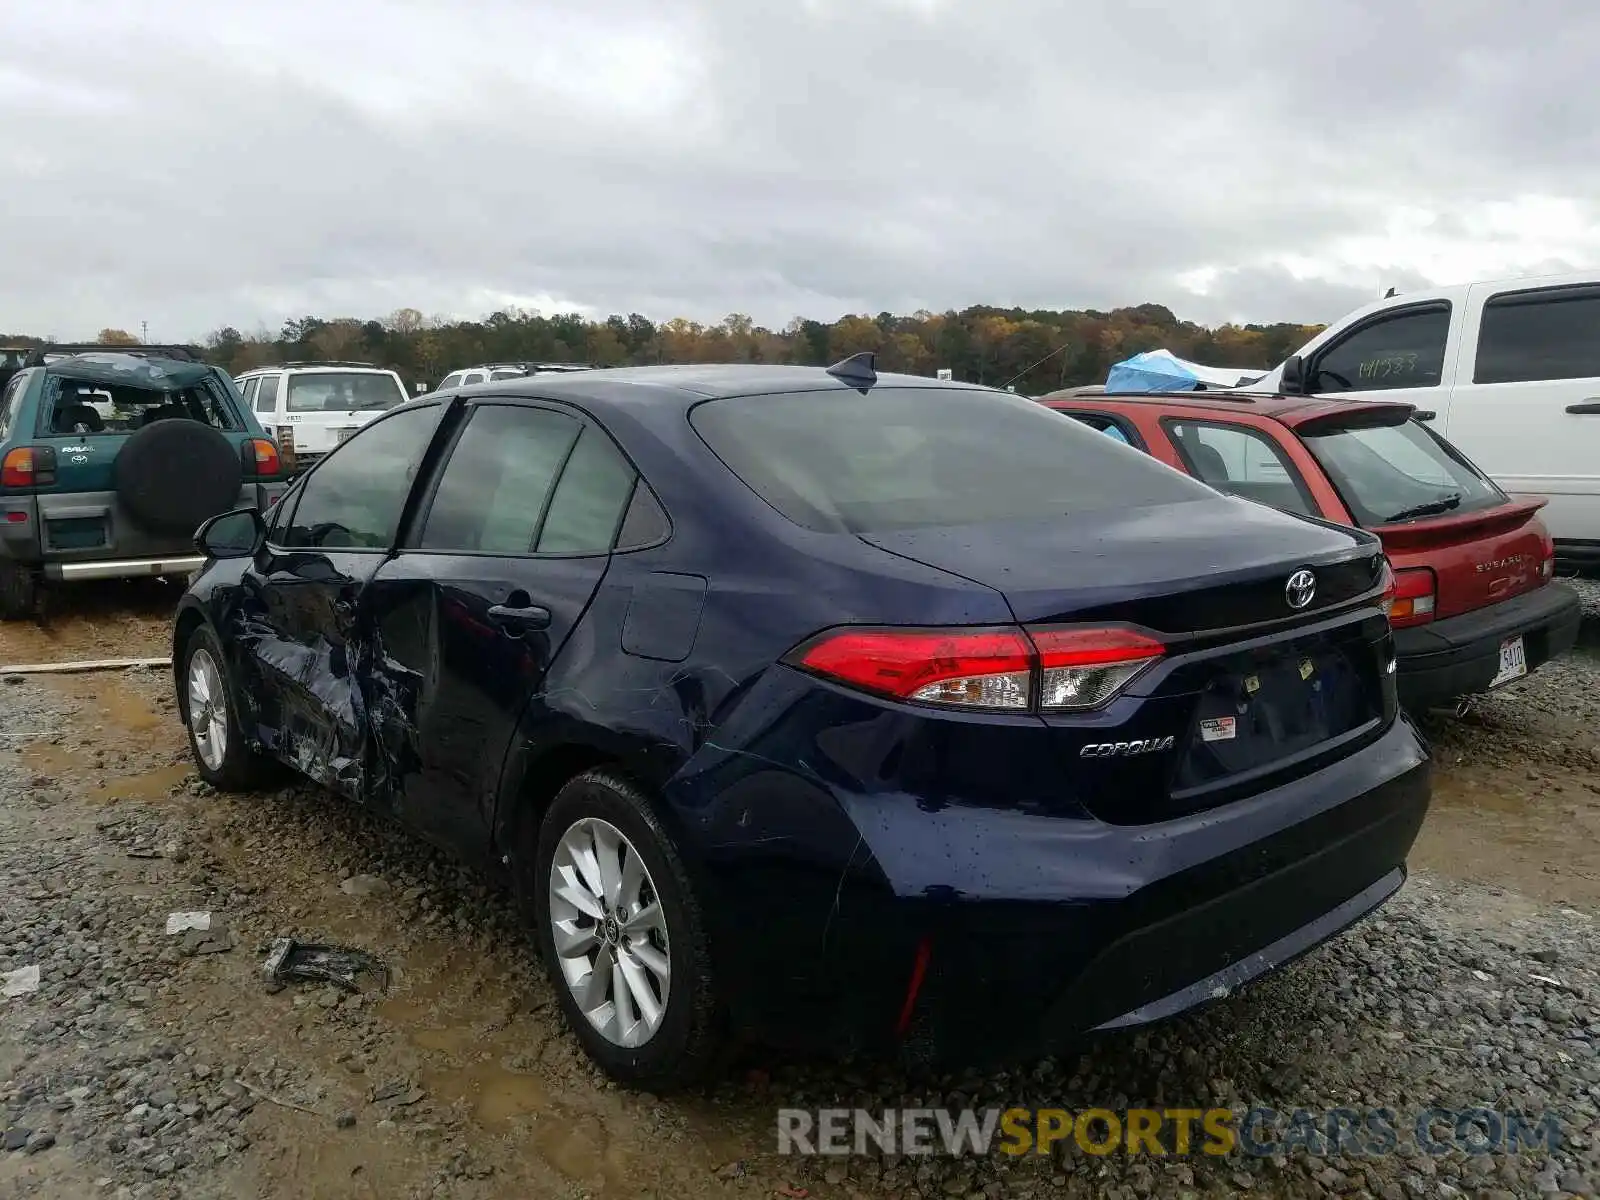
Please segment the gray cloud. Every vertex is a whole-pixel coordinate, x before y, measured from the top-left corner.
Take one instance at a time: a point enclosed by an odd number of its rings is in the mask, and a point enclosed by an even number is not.
[[[80,0],[9,13],[0,53],[0,154],[8,199],[0,329],[72,335],[149,320],[152,336],[193,337],[224,323],[249,328],[308,313],[375,316],[401,305],[464,315],[515,303],[710,319],[738,310],[777,326],[793,316],[990,304],[1101,307],[1154,300],[1196,320],[1327,320],[1393,286],[1591,261],[1600,242],[1593,204],[1599,134],[1580,104],[1600,41],[1600,13],[1578,4],[1329,0],[1294,7],[1257,0],[1188,0],[1182,5],[1063,6],[1041,0],[701,0],[670,6],[570,1],[319,5],[297,0],[251,9],[166,0],[153,12]]]

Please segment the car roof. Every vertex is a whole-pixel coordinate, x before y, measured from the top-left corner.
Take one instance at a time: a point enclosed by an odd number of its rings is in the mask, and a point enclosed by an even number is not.
[[[371,373],[394,374],[393,369],[379,366],[365,362],[333,362],[292,362],[276,364],[264,364],[241,372],[237,378],[242,378],[248,375],[269,372],[293,371],[298,373],[303,372]]]
[[[527,376],[459,389],[465,394],[567,399],[589,406],[605,406],[682,411],[705,399],[816,391],[861,391],[818,367],[762,364],[689,364],[683,365],[627,367]],[[920,388],[996,392],[980,385],[909,375],[878,373],[873,388]]]
[[[1271,418],[1293,427],[1313,418],[1334,413],[1401,407],[1416,408],[1408,403],[1389,400],[1372,400],[1299,396],[1270,392],[1187,392],[1125,393],[1075,396],[1053,393],[1039,398],[1039,402],[1051,407],[1107,407],[1127,405],[1167,408],[1178,407],[1233,415],[1252,414]]]

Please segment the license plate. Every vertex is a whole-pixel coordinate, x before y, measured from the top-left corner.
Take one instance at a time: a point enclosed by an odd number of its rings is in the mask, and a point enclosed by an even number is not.
[[[1523,638],[1520,634],[1503,640],[1499,648],[1499,664],[1497,673],[1488,685],[1492,688],[1497,687],[1528,674]]]
[[[346,441],[357,432],[357,427],[341,427],[336,429],[337,442],[341,444]]]

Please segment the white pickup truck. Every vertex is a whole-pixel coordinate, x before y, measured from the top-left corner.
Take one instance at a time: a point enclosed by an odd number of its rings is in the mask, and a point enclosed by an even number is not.
[[[1581,274],[1499,280],[1432,289],[1387,297],[1332,324],[1249,389],[1311,395],[1359,392],[1366,398],[1399,400],[1415,405],[1423,418],[1511,494],[1549,497],[1542,515],[1554,538],[1559,556],[1571,565],[1600,566],[1600,271]]]

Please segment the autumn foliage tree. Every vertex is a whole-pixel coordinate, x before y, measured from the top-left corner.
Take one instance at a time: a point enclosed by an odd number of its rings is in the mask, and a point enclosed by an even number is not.
[[[105,328],[100,331],[95,340],[97,344],[109,346],[131,346],[139,344],[139,339],[124,330],[113,328]]]
[[[211,359],[235,373],[267,362],[320,359],[361,360],[396,369],[411,383],[435,384],[448,371],[477,363],[507,361],[585,362],[597,366],[725,362],[825,364],[864,350],[876,353],[880,370],[929,375],[945,367],[958,379],[1014,388],[1025,396],[1104,379],[1112,364],[1132,354],[1161,347],[1208,365],[1270,368],[1310,337],[1318,327],[1287,324],[1207,327],[1181,320],[1162,305],[1146,304],[1110,311],[1005,309],[981,305],[949,312],[849,314],[829,323],[798,316],[779,330],[765,328],[739,312],[711,325],[676,317],[659,323],[637,313],[591,320],[577,314],[502,310],[474,322],[432,318],[413,308],[403,308],[382,319],[303,317],[286,321],[279,330],[245,334],[229,326],[216,331],[206,343]]]

